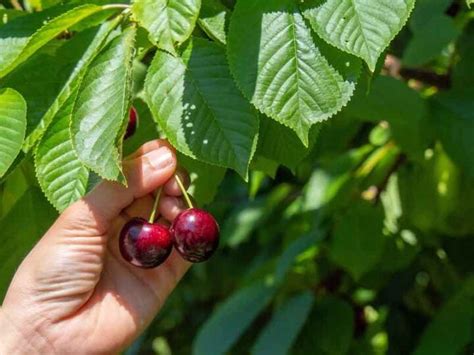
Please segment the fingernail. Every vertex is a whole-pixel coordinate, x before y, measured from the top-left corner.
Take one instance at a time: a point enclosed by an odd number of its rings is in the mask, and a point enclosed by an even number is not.
[[[172,151],[167,147],[162,147],[160,148],[152,151],[147,154],[146,155],[148,159],[150,164],[154,169],[158,170],[166,168],[174,164],[174,156]]]

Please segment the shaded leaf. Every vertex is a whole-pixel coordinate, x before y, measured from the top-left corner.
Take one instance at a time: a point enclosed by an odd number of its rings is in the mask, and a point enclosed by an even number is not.
[[[464,347],[472,341],[472,335],[474,332],[474,325],[473,321],[474,311],[474,280],[471,278],[466,279],[463,286],[456,295],[455,295],[446,303],[428,326],[421,337],[420,342],[414,353],[416,355],[429,355],[434,354],[453,355],[463,353]]]
[[[186,170],[189,174],[191,181],[188,191],[198,203],[200,205],[206,205],[213,201],[214,198],[218,191],[219,187],[225,176],[226,169],[216,166],[210,165],[183,155],[180,155],[178,159],[180,163]]]
[[[452,3],[452,0],[417,0],[413,11],[409,21],[409,26],[412,31],[416,33],[420,33],[424,31],[426,25],[430,22],[432,18],[440,15],[444,13]]]
[[[29,135],[24,148],[25,150],[29,150],[41,137],[58,111],[64,103],[78,87],[89,65],[104,45],[110,32],[116,27],[121,18],[117,17],[115,20],[106,22],[99,27],[80,33],[76,35],[56,52],[56,56],[50,59],[54,64],[45,63],[42,65],[53,65],[53,70],[58,71],[57,65],[63,60],[65,66],[61,70],[64,72],[63,81],[57,81],[61,85],[59,93],[54,93],[54,99],[47,110],[41,118],[39,123]],[[29,74],[24,72],[22,68],[20,69],[24,76]],[[38,81],[44,88],[44,81]],[[57,79],[57,75],[52,76]],[[35,96],[37,95],[37,91],[35,91]],[[38,69],[35,65],[34,69]]]
[[[24,61],[40,48],[68,28],[83,19],[101,10],[101,6],[89,5],[81,5],[67,12],[63,13],[49,21],[50,14],[58,14],[58,7],[51,12],[47,12],[21,17],[0,28],[0,77],[3,77]],[[47,21],[43,26],[43,21]],[[60,13],[65,9],[61,9]]]
[[[429,157],[419,164],[406,166],[400,169],[398,176],[399,188],[404,216],[404,219],[421,231],[430,235],[437,234],[444,234],[456,236],[469,235],[474,232],[474,221],[472,217],[474,210],[474,189],[472,183],[472,178],[468,179],[438,145]]]
[[[428,111],[426,101],[422,99],[419,93],[409,88],[405,82],[389,77],[381,76],[372,82],[369,93],[364,85],[360,85],[356,91],[353,99],[346,109],[348,113],[360,119],[367,121],[378,121],[385,120],[389,122],[392,135],[395,140],[405,153],[407,153],[411,158],[418,159],[422,158],[425,150],[431,142],[432,138],[432,133],[427,118]]]
[[[289,186],[284,184],[277,187],[264,199],[257,199],[237,206],[227,218],[223,226],[221,242],[223,245],[227,245],[231,247],[236,247],[248,239],[252,232],[268,220],[271,215],[285,200],[292,191]]]
[[[305,147],[296,134],[287,127],[261,114],[260,119],[261,120],[259,139],[257,149],[257,153],[268,159],[271,159],[284,165],[291,169],[295,169],[299,164],[309,153],[316,142],[320,129],[320,125],[314,125],[311,129],[309,135],[309,142],[308,147]]]
[[[293,265],[297,256],[315,244],[317,240],[321,239],[326,235],[323,231],[316,229],[309,234],[301,236],[289,244],[285,249],[278,259],[275,270],[275,284],[277,285],[283,282],[288,272]]]
[[[150,111],[148,107],[145,102],[139,99],[133,101],[133,107],[137,110],[138,116],[137,127],[135,133],[124,141],[123,151],[123,155],[127,156],[133,153],[138,149],[145,143],[152,140],[159,138],[159,134],[157,124],[153,119]]]
[[[437,96],[433,104],[432,112],[437,133],[448,155],[467,172],[470,176],[474,178],[474,148],[472,144],[472,138],[474,135],[474,102],[472,99],[474,92],[474,86],[469,88],[464,88]]]
[[[284,355],[288,353],[299,332],[303,326],[310,312],[314,301],[314,296],[308,291],[291,298],[284,304],[274,312],[272,318],[261,332],[257,340],[252,349],[251,353],[257,355]]]
[[[351,306],[341,299],[331,296],[324,298],[315,305],[293,349],[293,354],[298,355],[314,354],[315,355],[340,354],[344,354],[348,353],[353,334],[354,315]]]
[[[436,16],[432,16],[427,23],[423,26],[423,30],[415,33],[414,36],[408,44],[403,56],[403,63],[407,66],[420,66],[439,56],[444,49],[460,35],[460,31],[455,25],[454,20],[445,15],[438,15]],[[432,34],[436,32],[436,36]]]
[[[275,179],[276,175],[279,165],[276,161],[266,158],[260,155],[258,155],[258,151],[253,159],[251,163],[250,169],[253,170],[258,173],[262,173],[272,178],[273,179]],[[250,196],[256,196],[251,193]],[[251,190],[255,191],[252,187]]]
[[[382,232],[383,224],[383,211],[379,208],[365,201],[359,201],[338,220],[333,233],[333,237],[330,248],[330,254],[332,259],[352,274],[355,279],[359,279],[363,274],[371,269],[379,260],[383,252],[385,243],[385,237]]]
[[[228,54],[231,70],[238,84],[245,95],[261,112],[294,130],[305,146],[309,145],[309,132],[312,125],[327,119],[336,113],[347,103],[353,92],[354,84],[347,81],[327,62],[313,42],[311,33],[293,0],[259,1],[243,0],[238,2],[232,15],[228,38]]]
[[[208,163],[234,169],[243,177],[247,177],[248,167],[256,147],[258,124],[256,113],[235,86],[228,70],[224,51],[217,45],[206,40],[195,38],[187,46],[180,59],[161,51],[157,52],[149,70],[145,84],[146,99],[155,119],[172,144],[183,154]]]
[[[199,330],[193,345],[193,355],[201,355],[213,354],[217,355],[226,353],[239,338],[263,309],[266,307],[274,293],[275,289],[259,282],[253,285],[243,288],[236,292],[222,304],[218,306],[209,319],[203,324]]]
[[[470,87],[474,87],[474,71],[471,70],[472,66],[472,59],[474,56],[474,41],[470,40],[474,37],[474,23],[470,22],[472,23],[468,24],[466,29],[462,36],[458,40],[458,51],[460,59],[459,60],[454,67],[452,75],[453,87],[457,89],[463,89],[468,86]]]

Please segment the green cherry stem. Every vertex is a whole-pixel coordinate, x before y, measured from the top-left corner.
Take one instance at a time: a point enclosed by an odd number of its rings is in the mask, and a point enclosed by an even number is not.
[[[187,204],[190,209],[194,208],[193,207],[193,205],[189,196],[185,188],[183,183],[178,174],[175,174],[175,178],[179,186],[179,187],[183,194]]]
[[[158,204],[159,202],[162,189],[162,187],[160,187],[157,191],[152,211],[150,215],[149,222],[150,224],[154,223],[156,215],[156,211],[158,207]]]

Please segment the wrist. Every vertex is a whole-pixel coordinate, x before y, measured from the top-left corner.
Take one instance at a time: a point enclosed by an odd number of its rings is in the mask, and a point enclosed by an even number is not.
[[[28,328],[15,323],[13,319],[9,316],[5,310],[0,308],[0,354],[34,354],[45,353],[42,351],[46,350],[45,342],[38,338],[38,334],[30,334],[23,328]]]

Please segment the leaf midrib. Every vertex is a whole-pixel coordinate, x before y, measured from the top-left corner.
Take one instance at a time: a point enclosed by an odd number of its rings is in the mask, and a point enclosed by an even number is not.
[[[360,32],[361,30],[364,45],[366,49],[368,55],[371,61],[372,61],[372,55],[365,35],[365,31],[361,21],[358,9],[356,4],[356,0],[349,0],[350,2],[353,6],[355,14],[355,17],[359,26]]]
[[[190,78],[191,79],[196,90],[199,94],[201,98],[207,106],[208,107],[212,117],[222,134],[228,146],[230,147],[229,150],[231,150],[234,157],[239,163],[241,166],[241,162],[236,151],[235,150],[231,141],[230,141],[225,133],[225,131],[222,127],[214,112],[213,106],[210,105],[201,91],[197,82],[195,78],[194,80],[194,75],[191,75]],[[184,65],[185,69],[185,74],[188,70],[191,74],[192,73],[192,69],[184,63],[184,62],[181,57],[180,59],[182,64]]]

